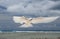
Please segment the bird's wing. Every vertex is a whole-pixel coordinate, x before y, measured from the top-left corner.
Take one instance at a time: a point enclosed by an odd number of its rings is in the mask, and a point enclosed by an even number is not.
[[[14,16],[13,17],[13,21],[16,23],[23,23],[26,19],[24,17]]]
[[[41,17],[33,18],[31,21],[31,23],[35,24],[38,23],[49,23],[55,21],[58,17],[59,19],[58,15],[57,17]]]

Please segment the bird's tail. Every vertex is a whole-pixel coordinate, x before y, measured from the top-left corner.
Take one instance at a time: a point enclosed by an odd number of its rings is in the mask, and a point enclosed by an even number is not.
[[[27,24],[29,25],[26,24],[24,24],[18,27],[28,28],[29,27],[33,27],[32,24]]]

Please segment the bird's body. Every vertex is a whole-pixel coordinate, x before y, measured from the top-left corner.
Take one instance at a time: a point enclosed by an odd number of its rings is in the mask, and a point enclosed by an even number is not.
[[[55,17],[43,17],[31,18],[27,18],[23,16],[21,17],[17,16],[13,16],[13,20],[16,24],[17,23],[23,24],[19,27],[33,27],[32,24],[43,23],[49,23],[55,21],[58,17],[59,16]]]
[[[25,20],[23,25],[19,27],[32,27],[31,21],[29,20]]]

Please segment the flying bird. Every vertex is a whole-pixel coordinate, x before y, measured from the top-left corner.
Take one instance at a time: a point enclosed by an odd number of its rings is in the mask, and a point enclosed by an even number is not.
[[[25,27],[25,28],[29,27],[33,27],[32,23],[33,24],[42,23],[49,23],[55,21],[58,17],[59,19],[59,16],[53,17],[39,17],[33,18],[29,18],[22,16],[13,16],[13,20],[15,23],[19,23],[23,25],[19,26],[20,27]]]

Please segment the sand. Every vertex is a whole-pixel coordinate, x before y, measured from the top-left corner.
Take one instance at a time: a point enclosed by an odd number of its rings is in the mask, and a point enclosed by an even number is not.
[[[4,32],[2,33],[1,31],[0,35],[0,39],[60,39],[60,33],[55,33],[43,32]]]

